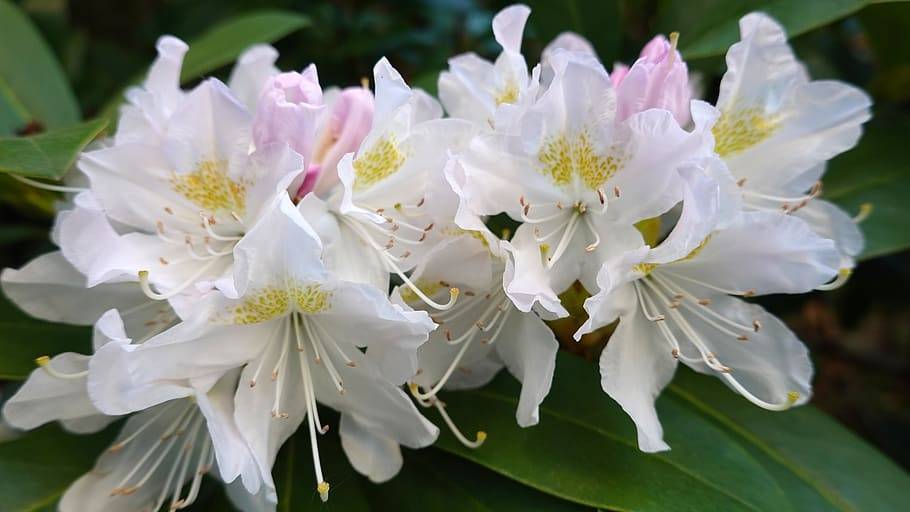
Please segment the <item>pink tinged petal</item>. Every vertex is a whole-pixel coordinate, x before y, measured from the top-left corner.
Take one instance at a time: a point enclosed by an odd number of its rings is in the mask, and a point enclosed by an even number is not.
[[[690,89],[687,66],[680,54],[664,36],[657,36],[645,46],[639,58],[626,73],[620,70],[620,76],[612,78],[617,87],[618,114],[616,120],[621,121],[638,112],[653,108],[660,108],[670,111],[681,125],[687,125],[690,119],[689,104],[693,94]]]
[[[321,132],[317,134],[317,141],[314,152],[313,163],[308,171],[308,179],[311,172],[316,175],[316,182],[310,187],[301,187],[296,196],[301,197],[311,190],[315,190],[317,194],[324,195],[338,183],[337,166],[341,158],[348,153],[355,152],[368,134],[373,123],[374,107],[374,97],[368,89],[357,87],[343,89],[336,101],[331,105],[328,119],[323,126]]]
[[[609,74],[614,87],[618,88],[628,74],[630,70],[629,66],[618,62],[614,64],[613,71]]]
[[[316,122],[323,109],[323,98],[315,67],[311,65],[303,73],[291,72],[278,74],[267,81],[261,95],[253,123],[253,139],[256,146],[261,147],[274,143],[285,143],[310,162],[315,136]]]

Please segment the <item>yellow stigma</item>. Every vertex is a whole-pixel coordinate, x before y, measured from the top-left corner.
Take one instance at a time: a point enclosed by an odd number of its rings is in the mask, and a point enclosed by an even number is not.
[[[790,405],[794,404],[798,401],[800,397],[800,393],[795,391],[791,391],[787,393],[787,400]]]
[[[326,502],[328,499],[328,495],[330,488],[330,486],[328,482],[323,481],[323,482],[318,483],[316,488],[322,502]]]
[[[874,209],[873,203],[862,203],[858,213],[853,219],[855,223],[860,223],[866,220],[870,216]]]
[[[623,164],[622,158],[612,155],[603,156],[596,152],[588,130],[583,130],[575,136],[571,138],[564,134],[548,138],[544,143],[538,155],[538,159],[543,166],[541,172],[547,176],[557,185],[568,185],[576,175],[590,190],[596,190],[619,170]]]
[[[248,292],[240,304],[231,310],[233,323],[238,324],[252,324],[264,322],[287,314],[293,310],[309,314],[317,313],[330,309],[331,292],[322,290],[319,285],[312,284],[306,285],[292,282],[284,286],[271,286]]]
[[[765,115],[759,107],[752,107],[723,112],[712,130],[715,138],[715,152],[722,157],[745,150],[761,142],[770,136],[778,126],[778,121]]]
[[[227,162],[209,160],[199,163],[194,171],[184,174],[172,173],[170,180],[173,189],[197,206],[207,212],[233,212],[242,216],[245,210],[246,188],[248,183],[231,179],[227,173]]]
[[[497,94],[495,98],[496,105],[498,106],[502,104],[511,104],[517,102],[519,95],[519,89],[513,80],[509,80],[501,90]]]
[[[39,367],[43,367],[49,364],[50,362],[50,357],[46,355],[42,355],[44,356],[37,357],[34,361]]]
[[[378,140],[371,147],[356,158],[353,162],[355,176],[354,189],[360,189],[366,188],[390,176],[398,171],[404,163],[406,159],[405,155],[397,148],[394,138],[390,137]]]
[[[484,431],[478,431],[476,434],[476,442],[481,443],[483,443],[487,438],[487,433]]]

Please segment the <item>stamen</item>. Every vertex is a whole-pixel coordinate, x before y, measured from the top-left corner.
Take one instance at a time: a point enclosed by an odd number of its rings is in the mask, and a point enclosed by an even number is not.
[[[547,269],[552,269],[555,264],[564,253],[573,238],[578,225],[578,220],[581,214],[577,212],[571,215],[572,216],[567,227],[562,236],[552,256],[548,258],[547,265]]]
[[[584,219],[586,225],[594,236],[595,238],[594,242],[585,247],[585,252],[592,252],[597,249],[601,241],[601,238],[594,225],[593,226],[593,222],[589,216],[585,216]]]
[[[88,190],[87,188],[62,186],[45,183],[12,173],[7,174],[7,175],[20,182],[36,188],[50,191],[66,193],[79,193]]]
[[[51,376],[60,379],[78,379],[86,377],[89,373],[88,370],[74,373],[66,373],[55,370],[51,365],[51,361],[50,357],[45,355],[46,356],[41,356],[35,359],[35,363]]]
[[[439,400],[435,400],[432,405],[437,409],[446,424],[455,437],[466,447],[474,449],[478,448],[485,442],[487,435],[485,431],[478,431],[476,434],[475,440],[472,441],[467,439],[454,423],[445,410],[445,404]]]
[[[211,218],[206,216],[204,212],[198,212],[202,219],[203,225],[207,233],[212,239],[220,241],[238,241],[243,237],[237,236],[226,236],[215,233],[211,226],[214,224],[214,220]]]
[[[818,286],[814,289],[821,291],[828,291],[840,288],[842,286],[847,282],[852,274],[852,269],[848,268],[841,268],[838,273],[834,280],[828,283]]]
[[[141,288],[147,297],[154,300],[166,300],[179,294],[192,285],[219,260],[215,259],[202,266],[183,283],[182,283],[169,292],[163,293],[154,292],[151,288],[149,282],[149,272],[146,270],[139,271],[139,280]]]
[[[868,202],[860,204],[860,209],[857,215],[852,219],[856,223],[860,223],[865,221],[872,213],[874,209],[873,204]]]

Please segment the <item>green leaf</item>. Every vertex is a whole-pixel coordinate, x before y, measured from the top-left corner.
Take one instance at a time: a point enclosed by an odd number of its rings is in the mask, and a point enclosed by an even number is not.
[[[425,449],[417,451],[406,450],[404,454],[404,465],[400,473],[389,482],[369,487],[373,510],[399,510],[403,511],[444,512],[453,510],[453,504],[457,504],[458,511],[499,512],[539,510],[551,512],[579,512],[591,509],[561,500],[515,482],[481,467],[435,449]]]
[[[761,460],[775,476],[797,510],[841,510],[845,511],[900,510],[906,508],[910,486],[910,476],[890,460],[823,413],[811,406],[803,406],[784,413],[772,413],[752,406],[713,378],[687,371],[679,373],[669,392],[683,400],[733,434]],[[675,427],[664,423],[665,430]]]
[[[4,297],[0,296],[0,379],[15,380],[24,380],[36,367],[34,359],[43,355],[54,355],[67,351],[91,353],[91,328],[85,327],[49,323],[33,319],[21,312]]]
[[[904,497],[901,493],[910,486],[910,478],[886,458],[810,406],[783,413],[773,413],[756,408],[714,379],[682,370],[657,402],[670,452],[651,455],[639,452],[632,423],[621,409],[600,390],[597,366],[568,355],[559,356],[553,389],[541,407],[540,425],[526,429],[517,428],[513,417],[519,390],[511,377],[502,375],[489,386],[477,391],[450,393],[445,398],[450,413],[466,432],[481,428],[490,434],[485,444],[478,450],[465,449],[449,435],[442,435],[439,446],[527,485],[568,500],[605,509],[636,510],[893,510]]]
[[[2,510],[9,512],[31,512],[41,510],[56,510],[55,504],[74,480],[91,469],[95,461],[113,437],[117,427],[111,427],[98,434],[77,437],[66,434],[57,426],[49,425],[26,434],[20,438],[0,444],[0,495],[2,499]]]
[[[591,42],[603,62],[611,62],[617,56],[621,36],[620,17],[620,2],[616,0],[569,0],[557,2],[545,0],[531,0],[525,2],[532,10],[528,23],[531,30],[538,40],[544,45],[564,31],[572,31],[582,35]]]
[[[58,62],[49,47],[26,15],[16,6],[8,0],[0,0],[0,135],[12,134],[34,120],[46,128],[57,128],[78,122],[81,117],[76,99]]]
[[[514,416],[519,392],[514,380],[504,372],[489,386],[477,391],[450,393],[444,397],[450,413],[466,432],[485,430],[489,435],[484,445],[478,450],[465,449],[450,435],[442,435],[438,445],[527,485],[562,498],[602,509],[647,511],[672,509],[678,511],[733,510],[790,510],[789,503],[774,479],[737,440],[678,398],[664,392],[659,408],[668,443],[673,447],[672,451],[653,455],[639,452],[634,425],[621,409],[601,391],[596,366],[570,355],[560,355],[552,388],[540,411],[540,425],[524,429],[517,427]]]
[[[773,17],[783,25],[791,38],[855,13],[865,7],[878,2],[871,0],[704,0],[694,9],[690,2],[666,0],[661,4],[659,25],[664,31],[680,31],[680,47],[683,54],[688,60],[724,54],[729,46],[739,39],[738,21],[745,14],[755,11],[762,11]]]
[[[185,56],[181,76],[181,82],[186,83],[211,72],[233,61],[245,50],[254,44],[274,42],[310,24],[310,20],[306,16],[286,11],[268,10],[241,15],[219,23],[197,38],[189,42],[190,49]],[[115,118],[117,109],[123,100],[123,89],[102,109],[102,117]],[[137,76],[131,83],[141,82],[142,76]]]
[[[876,117],[866,126],[866,130],[857,147],[833,160],[825,176],[823,197],[834,202],[852,214],[859,213],[861,205],[868,204],[872,207],[870,215],[860,225],[866,238],[866,247],[862,257],[869,258],[904,250],[910,247],[910,231],[907,227],[907,220],[910,214],[910,167],[905,157],[906,149],[906,135],[910,130],[910,119],[905,117],[889,116],[881,112],[882,117]]]
[[[99,134],[107,124],[107,119],[98,119],[92,121],[27,137],[0,137],[0,171],[25,176],[59,180],[73,165],[81,150]]]

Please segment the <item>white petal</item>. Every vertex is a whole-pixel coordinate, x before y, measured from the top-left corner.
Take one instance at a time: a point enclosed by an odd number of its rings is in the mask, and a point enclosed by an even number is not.
[[[247,108],[251,112],[255,111],[258,100],[267,79],[272,76],[278,74],[279,70],[274,66],[278,56],[278,52],[271,45],[259,44],[251,47],[243,52],[237,60],[236,64],[232,70],[228,82],[228,86],[234,94]]]
[[[856,222],[843,210],[832,203],[819,199],[815,199],[793,214],[806,221],[815,233],[822,237],[832,239],[846,262],[848,267],[852,267],[853,259],[861,253],[864,246],[864,237]]]
[[[492,22],[492,27],[495,39],[502,46],[504,50],[519,53],[525,24],[531,11],[526,5],[516,4],[505,8],[496,14]]]
[[[402,467],[403,461],[399,444],[393,440],[382,435],[381,431],[377,432],[370,429],[359,420],[355,413],[348,413],[341,416],[340,425],[340,434],[342,447],[352,465],[357,471],[366,476],[373,482],[378,483],[387,481],[397,474]]]
[[[570,315],[562,305],[556,291],[551,286],[550,279],[545,267],[539,244],[534,240],[533,226],[525,224],[520,226],[511,242],[503,241],[501,246],[509,255],[506,261],[506,267],[503,277],[503,286],[508,296],[520,311],[528,312],[535,304],[539,304],[548,311],[562,317]]]
[[[556,355],[559,345],[552,331],[533,313],[524,313],[512,311],[508,323],[494,343],[496,351],[511,373],[522,385],[516,417],[518,424],[523,427],[537,424],[539,420],[539,405],[549,392],[556,361]]]
[[[106,418],[91,404],[86,387],[86,378],[62,379],[52,376],[42,368],[36,368],[23,385],[3,406],[3,417],[12,426],[19,429],[29,430],[52,421],[79,420],[89,418],[93,420],[103,418],[90,424],[76,425],[79,432],[90,432],[99,430],[118,418],[111,416]],[[72,374],[80,373],[88,369],[89,356],[67,352],[53,357],[48,364],[57,372]],[[78,429],[80,425],[86,429]]]
[[[620,315],[625,314],[637,307],[637,300],[634,287],[627,284],[641,276],[633,271],[633,266],[641,262],[648,255],[648,248],[644,246],[635,250],[627,251],[611,258],[604,263],[596,277],[597,291],[594,295],[585,300],[584,307],[588,315],[588,319],[574,335],[577,342],[583,335],[614,322]]]
[[[115,305],[127,309],[142,304],[147,300],[134,283],[127,283],[104,285],[90,289],[86,289],[86,278],[65,259],[60,251],[45,254],[34,259],[20,269],[4,269],[0,278],[5,295],[19,307],[32,316],[49,321],[85,325],[90,325],[96,321],[104,311]]]
[[[374,65],[375,100],[374,129],[381,123],[387,122],[393,116],[395,111],[409,100],[411,96],[411,90],[396,69],[383,57]]]
[[[255,466],[255,462],[234,420],[234,395],[237,388],[240,369],[225,374],[207,393],[197,393],[195,397],[200,411],[206,419],[207,428],[212,441],[221,479],[227,482],[234,481],[244,470],[245,466],[250,465]]]
[[[656,326],[645,318],[637,307],[632,306],[623,315],[600,358],[601,384],[604,391],[622,406],[636,424],[640,450],[647,452],[668,451],[669,447],[663,440],[663,432],[654,404],[658,395],[671,379],[675,371],[676,363]]]
[[[755,294],[782,293],[801,293],[809,291],[833,278],[838,273],[840,257],[832,241],[821,238],[810,230],[808,224],[795,217],[774,212],[747,212],[732,226],[714,233],[700,251],[693,257],[674,262],[666,267],[666,271],[730,291],[743,293],[750,290]]]

